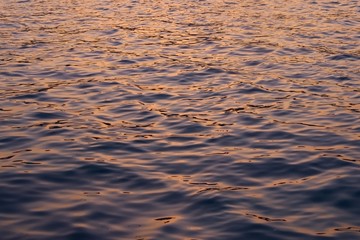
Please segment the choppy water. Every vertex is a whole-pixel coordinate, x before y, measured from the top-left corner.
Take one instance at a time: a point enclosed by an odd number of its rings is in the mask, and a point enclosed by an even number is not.
[[[292,239],[360,239],[360,171],[359,167],[360,141],[360,21],[358,0],[331,1],[327,0],[159,0],[153,1],[137,0],[78,1],[0,0],[0,239],[42,240],[175,239],[249,239],[253,240]]]

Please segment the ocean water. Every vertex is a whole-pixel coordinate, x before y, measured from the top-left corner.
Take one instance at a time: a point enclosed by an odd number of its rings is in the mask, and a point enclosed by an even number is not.
[[[158,240],[215,240],[360,239],[360,11],[359,0],[157,0],[153,1],[137,0],[0,0],[0,240],[113,240],[117,239]]]

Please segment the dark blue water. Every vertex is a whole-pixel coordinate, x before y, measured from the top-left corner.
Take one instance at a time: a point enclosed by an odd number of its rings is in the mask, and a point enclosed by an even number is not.
[[[0,240],[92,240],[132,239],[155,240],[198,239],[215,240],[360,239],[360,67],[360,8],[357,0],[330,1],[326,0],[245,0],[239,1],[211,0],[162,0],[152,1],[134,0],[80,1],[0,0]]]

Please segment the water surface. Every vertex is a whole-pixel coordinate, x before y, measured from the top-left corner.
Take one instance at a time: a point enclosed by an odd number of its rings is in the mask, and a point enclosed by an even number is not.
[[[34,240],[189,239],[228,240],[319,239],[360,239],[360,168],[360,47],[359,1],[301,0],[158,0],[154,1],[132,0],[82,1],[0,0],[0,237],[5,240]]]

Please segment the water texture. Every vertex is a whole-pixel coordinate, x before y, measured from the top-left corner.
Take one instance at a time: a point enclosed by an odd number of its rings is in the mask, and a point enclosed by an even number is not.
[[[240,239],[263,240],[287,239],[360,239],[360,66],[360,8],[358,0],[331,1],[327,0],[154,0],[67,0],[63,1],[41,0],[0,0],[0,237],[5,240],[93,240],[132,239],[155,240],[198,239],[215,240]]]

